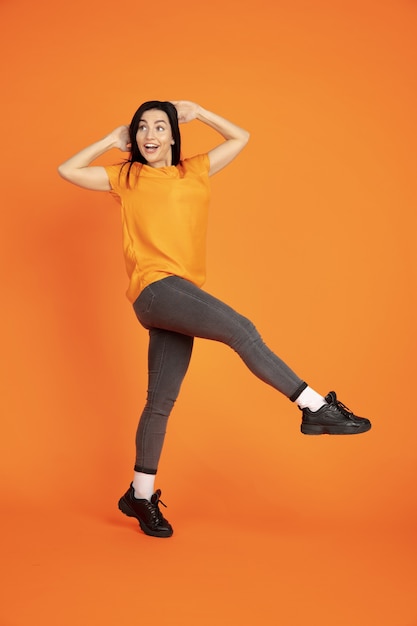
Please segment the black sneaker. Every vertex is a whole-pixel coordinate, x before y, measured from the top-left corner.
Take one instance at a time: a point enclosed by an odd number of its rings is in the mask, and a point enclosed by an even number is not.
[[[130,488],[120,499],[118,505],[119,509],[127,516],[136,518],[139,522],[139,524],[144,533],[151,536],[164,538],[172,536],[173,532],[173,528],[163,516],[159,508],[159,503],[166,506],[160,499],[161,491],[157,490],[152,496],[150,502],[146,499],[135,499],[133,485],[131,484]]]
[[[360,434],[371,430],[371,422],[365,418],[355,416],[342,402],[338,401],[335,391],[331,391],[325,398],[327,404],[314,412],[307,408],[302,410],[302,419],[301,430],[302,434],[317,435],[325,434],[336,435]]]

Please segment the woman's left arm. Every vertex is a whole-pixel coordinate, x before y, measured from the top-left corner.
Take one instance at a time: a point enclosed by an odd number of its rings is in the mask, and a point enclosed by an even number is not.
[[[195,103],[187,101],[173,101],[178,113],[178,118],[180,123],[188,122],[194,119],[200,120],[218,132],[224,137],[225,141],[213,149],[208,152],[210,164],[209,176],[215,174],[231,162],[240,152],[244,148],[248,141],[250,136],[249,132],[216,114],[207,110]]]

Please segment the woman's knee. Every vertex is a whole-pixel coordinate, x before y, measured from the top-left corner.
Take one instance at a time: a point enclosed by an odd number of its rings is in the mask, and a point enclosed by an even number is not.
[[[235,331],[233,339],[232,346],[234,349],[238,349],[243,345],[247,343],[252,343],[260,339],[260,335],[252,321],[246,317],[238,313],[235,327]]]

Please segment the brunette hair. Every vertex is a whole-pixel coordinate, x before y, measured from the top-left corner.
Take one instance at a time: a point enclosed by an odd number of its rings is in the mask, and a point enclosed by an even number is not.
[[[176,108],[171,102],[154,100],[142,103],[133,116],[129,126],[129,134],[131,146],[131,150],[130,155],[124,165],[129,164],[127,175],[127,179],[129,180],[130,171],[133,163],[138,162],[144,164],[148,163],[141,153],[137,144],[136,137],[141,119],[146,111],[153,110],[160,110],[166,113],[169,121],[174,142],[171,147],[172,153],[172,165],[176,166],[180,163],[181,147],[181,137],[179,127],[178,116]]]

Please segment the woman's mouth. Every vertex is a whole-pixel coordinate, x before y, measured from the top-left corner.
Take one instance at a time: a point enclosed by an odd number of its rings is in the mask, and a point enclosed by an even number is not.
[[[155,144],[151,143],[146,143],[148,144],[144,144],[144,149],[147,154],[152,154],[157,150],[159,146]]]

